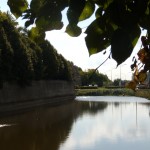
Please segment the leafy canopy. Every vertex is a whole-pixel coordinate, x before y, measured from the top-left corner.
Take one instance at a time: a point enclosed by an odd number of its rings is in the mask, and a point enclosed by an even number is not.
[[[82,29],[78,25],[79,22],[89,18],[93,14],[95,14],[95,19],[87,28],[85,32],[86,34],[85,41],[90,55],[100,52],[104,50],[109,46],[111,46],[112,59],[115,59],[118,65],[125,61],[131,54],[135,45],[140,36],[141,32],[141,28],[148,30],[148,40],[149,42],[150,28],[150,0],[31,0],[31,3],[27,5],[27,0],[8,0],[8,4],[12,13],[17,17],[21,16],[25,19],[27,19],[25,26],[28,27],[34,23],[37,25],[31,31],[31,37],[33,36],[34,39],[39,39],[40,35],[44,36],[45,31],[55,30],[59,30],[63,27],[62,16],[62,11],[67,7],[67,15],[69,23],[66,28],[66,32],[71,36],[78,36],[82,33]]]
[[[43,40],[40,44],[36,43],[37,39],[33,39],[36,41],[31,40],[28,36],[28,34],[33,34],[26,30],[19,28],[16,27],[16,24],[12,18],[8,13],[1,13],[0,11],[0,88],[2,88],[4,82],[16,82],[20,84],[22,86],[30,85],[33,80],[65,80],[69,81],[73,79],[73,77],[70,67],[71,62],[67,61],[62,55],[58,54],[56,50],[47,40]],[[72,69],[74,67],[73,63],[72,65]]]

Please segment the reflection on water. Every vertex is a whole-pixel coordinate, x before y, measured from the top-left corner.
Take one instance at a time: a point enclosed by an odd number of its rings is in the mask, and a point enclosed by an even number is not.
[[[150,146],[150,115],[149,117],[150,109],[150,102],[145,99],[134,97],[102,97],[98,96],[96,97],[77,97],[76,100],[67,104],[55,107],[45,108],[40,108],[28,113],[11,117],[4,118],[0,119],[0,149],[5,150],[101,150],[108,150],[112,149],[117,150],[129,150],[133,149],[140,150],[148,150]]]
[[[12,126],[12,124],[0,124],[0,128],[3,127]]]

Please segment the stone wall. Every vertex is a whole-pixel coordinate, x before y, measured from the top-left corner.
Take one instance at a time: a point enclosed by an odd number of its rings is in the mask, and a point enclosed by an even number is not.
[[[19,85],[5,83],[3,89],[0,89],[0,113],[5,112],[9,112],[16,111],[14,110],[20,111],[28,109],[31,109],[36,106],[47,105],[49,104],[52,105],[64,102],[69,100],[73,100],[75,96],[74,93],[74,88],[72,82],[63,81],[59,81],[55,80],[57,81],[33,81],[31,86],[22,87],[18,86]]]

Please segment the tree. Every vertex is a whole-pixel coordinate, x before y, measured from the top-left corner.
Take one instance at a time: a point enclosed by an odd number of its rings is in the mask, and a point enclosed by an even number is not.
[[[81,75],[83,71],[82,70],[80,67],[74,65],[73,62],[69,62],[68,60],[69,67],[71,71],[72,80],[74,84],[75,87],[81,86]]]
[[[88,0],[32,0],[29,6],[26,0],[19,0],[21,1],[13,0],[8,0],[8,4],[12,13],[17,17],[21,16],[25,19],[27,19],[25,26],[27,27],[34,23],[37,25],[31,29],[31,36],[34,38],[45,37],[45,31],[49,31],[55,29],[60,29],[63,27],[62,16],[61,12],[67,7],[68,7],[67,15],[69,23],[66,28],[66,32],[71,36],[79,36],[83,30],[78,26],[78,22],[82,21],[89,18],[95,12],[95,19],[87,28],[85,32],[87,35],[85,39],[89,54],[97,53],[102,51],[111,45],[112,58],[117,61],[118,65],[125,61],[132,53],[133,49],[136,44],[141,32],[140,27],[147,30],[149,36],[150,30],[150,21],[149,23],[150,15],[150,0]]]
[[[12,78],[12,71],[13,55],[13,51],[5,33],[4,29],[0,24],[0,42],[1,40],[0,45],[0,88],[4,87],[3,86],[3,82],[6,80],[10,81]],[[0,23],[1,25],[1,20]]]
[[[18,32],[12,19],[11,16],[5,13],[1,13],[0,11],[0,18],[1,16],[0,25],[2,29],[1,32],[1,39],[0,37],[1,45],[2,45],[3,42],[3,46],[1,46],[2,52],[1,54],[2,58],[3,71],[6,77],[5,81],[6,80],[8,80],[8,78],[14,79],[21,83],[21,84],[29,81],[28,80],[32,78],[33,72],[33,67],[31,59],[31,53],[30,51],[24,42],[23,38],[22,37]]]
[[[82,71],[83,72],[80,71],[82,85],[95,85],[95,84],[99,86],[99,87],[103,86],[104,82],[107,83],[105,82],[110,82],[110,81],[107,76],[102,74],[97,71],[93,74],[94,69],[90,69],[86,72]]]
[[[72,80],[70,69],[68,62],[62,55],[58,54],[55,48],[51,45],[49,41],[45,40],[41,41],[41,44],[37,43],[28,37],[28,32],[21,28],[17,28],[14,21],[8,14],[0,12],[0,88],[2,88],[4,82],[15,82],[17,81],[21,86],[25,86],[30,84],[33,80],[41,80],[45,79],[52,80],[56,79],[59,80],[68,80],[68,81]]]
[[[117,63],[119,65],[127,59],[131,54],[139,38],[141,33],[141,29],[147,30],[147,34],[141,39],[144,50],[138,53],[139,59],[144,65],[144,69],[141,69],[138,65],[137,60],[133,60],[134,62],[131,68],[135,71],[134,75],[135,77],[133,81],[135,88],[137,84],[143,82],[146,76],[146,72],[150,70],[150,6],[150,0],[31,0],[30,6],[27,2],[27,0],[8,0],[8,4],[12,13],[14,14],[17,19],[20,16],[27,20],[25,26],[27,27],[35,23],[36,27],[33,27],[30,31],[30,37],[36,41],[41,42],[44,37],[46,31],[54,30],[58,30],[63,27],[62,16],[61,12],[66,8],[68,8],[66,16],[67,15],[69,23],[66,28],[66,32],[71,36],[78,36],[82,33],[82,29],[78,25],[79,22],[88,19],[93,14],[95,14],[95,19],[87,28],[85,32],[86,34],[85,41],[90,55],[100,52],[104,50],[109,46],[111,46],[111,56]]]
[[[114,86],[119,86],[120,85],[120,81],[122,80],[118,79],[115,79],[113,83]]]
[[[40,46],[42,50],[43,66],[43,75],[44,79],[56,79],[58,75],[58,65],[57,58],[56,53],[57,55],[56,51],[52,45],[47,41],[47,40],[43,42],[38,46]]]

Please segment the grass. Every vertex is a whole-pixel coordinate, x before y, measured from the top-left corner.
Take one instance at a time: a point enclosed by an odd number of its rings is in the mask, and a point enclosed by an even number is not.
[[[140,89],[135,92],[135,96],[146,98],[150,100],[150,89]]]
[[[120,95],[129,96],[133,96],[142,97],[150,100],[150,89],[138,89],[135,93],[133,90],[125,88],[98,88],[94,89],[78,89],[74,90],[76,91],[76,96],[122,96]]]
[[[99,88],[95,89],[76,89],[76,96],[112,96],[110,95],[115,96],[123,95],[134,96],[135,94],[135,92],[129,89],[123,88],[112,89],[102,88]]]

